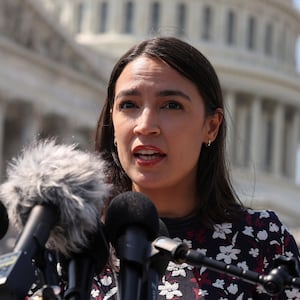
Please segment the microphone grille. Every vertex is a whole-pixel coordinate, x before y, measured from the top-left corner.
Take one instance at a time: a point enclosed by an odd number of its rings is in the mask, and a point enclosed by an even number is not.
[[[154,205],[150,199],[145,195],[141,193],[128,191],[118,195],[111,202],[107,210],[106,217],[105,226],[106,224],[107,235],[112,243],[115,244],[118,237],[126,227],[134,225],[138,226],[143,227],[147,234],[150,241],[154,240],[157,236],[159,228],[159,220],[158,213]]]

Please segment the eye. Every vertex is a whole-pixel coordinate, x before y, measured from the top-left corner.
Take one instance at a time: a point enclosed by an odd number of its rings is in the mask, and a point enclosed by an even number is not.
[[[118,106],[119,110],[122,110],[136,108],[137,106],[137,105],[131,101],[122,101]]]
[[[178,110],[183,109],[183,108],[182,104],[179,103],[175,101],[170,101],[166,103],[163,107],[164,108],[174,110]]]

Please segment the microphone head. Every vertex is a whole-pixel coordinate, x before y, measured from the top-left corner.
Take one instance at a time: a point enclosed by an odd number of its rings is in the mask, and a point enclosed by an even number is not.
[[[12,160],[7,169],[7,179],[0,187],[0,199],[6,204],[11,221],[19,229],[23,229],[32,208],[36,205],[52,206],[56,209],[58,216],[58,221],[52,230],[48,239],[47,246],[55,249],[67,256],[72,252],[78,252],[88,244],[88,235],[97,231],[104,198],[109,195],[109,186],[105,183],[103,171],[104,163],[97,154],[77,149],[75,144],[69,145],[58,145],[53,138],[42,141],[37,141],[22,151],[20,156]]]
[[[7,210],[3,203],[0,200],[0,239],[2,239],[5,235],[8,229],[9,225],[9,220]]]
[[[115,245],[118,237],[130,226],[136,226],[144,228],[148,238],[150,241],[154,240],[157,236],[159,228],[159,220],[158,213],[155,206],[149,198],[145,195],[141,193],[128,191],[120,194],[113,199],[110,204],[107,210],[106,215],[105,226],[107,232],[107,236],[110,240],[113,245]]]

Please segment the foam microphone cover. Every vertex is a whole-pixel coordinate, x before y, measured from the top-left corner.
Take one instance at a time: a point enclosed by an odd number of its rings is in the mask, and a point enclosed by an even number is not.
[[[120,194],[113,199],[110,204],[107,210],[105,223],[106,227],[107,235],[113,245],[115,245],[119,236],[123,234],[126,229],[130,226],[136,226],[140,227],[144,229],[147,235],[148,240],[150,241],[154,240],[157,236],[159,228],[159,220],[158,213],[155,206],[149,198],[145,195],[141,193],[137,192],[128,191]]]
[[[105,182],[104,163],[96,153],[79,150],[76,144],[69,145],[57,144],[54,138],[34,142],[23,150],[20,156],[13,159],[7,170],[7,179],[0,187],[0,198],[7,207],[10,220],[19,230],[23,229],[33,208],[39,205],[53,208],[57,215],[57,221],[49,236],[47,246],[57,250],[67,256],[71,253],[79,252],[88,245],[88,236],[98,231],[98,224],[104,201],[109,194],[110,187]]]

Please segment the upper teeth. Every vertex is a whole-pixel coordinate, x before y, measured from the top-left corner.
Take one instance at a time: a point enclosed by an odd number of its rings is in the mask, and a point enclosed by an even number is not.
[[[146,155],[152,155],[158,153],[152,150],[142,150],[137,152],[139,153],[137,154]]]

